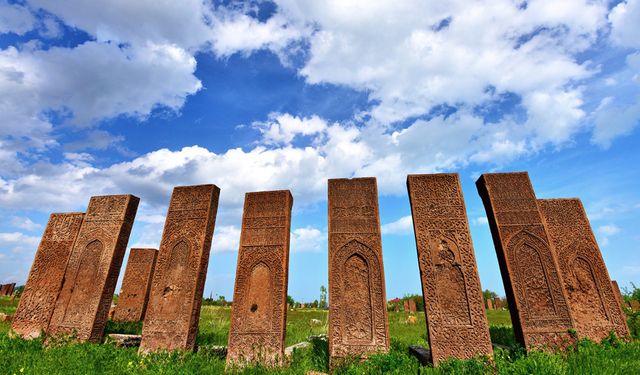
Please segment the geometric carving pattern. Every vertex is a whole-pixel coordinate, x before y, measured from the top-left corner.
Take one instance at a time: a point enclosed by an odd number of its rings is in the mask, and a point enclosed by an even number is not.
[[[492,355],[492,348],[480,282],[458,174],[431,174],[429,175],[409,175],[407,179],[422,286],[429,342],[434,366],[451,357],[466,359],[481,355]]]
[[[81,226],[84,217],[84,213],[52,213],[50,217],[34,259],[28,278],[12,323],[12,331],[22,337],[28,339],[38,337],[42,332],[46,332],[63,282],[65,271],[72,248]]]
[[[265,366],[272,366],[281,364],[284,354],[284,345],[286,330],[286,313],[291,213],[293,199],[289,190],[246,193],[245,197],[240,244],[233,300],[233,305],[228,345],[227,364],[242,366],[248,363],[258,363]]]
[[[0,296],[11,296],[15,288],[15,283],[12,283],[8,284],[0,284]]]
[[[575,341],[569,332],[574,325],[552,244],[549,239],[539,210],[533,188],[526,172],[518,173],[497,173],[483,174],[476,183],[477,188],[485,207],[499,263],[516,338],[526,349],[539,348],[563,347]]]
[[[610,280],[608,272],[580,199],[544,199],[538,201],[540,211],[544,219],[548,233],[556,253],[576,330],[579,336],[599,342],[613,330],[619,337],[625,337],[630,334],[615,291]]]
[[[47,333],[51,335],[75,335],[80,341],[101,341],[127,244],[139,202],[137,197],[130,195],[91,196],[88,208],[73,247],[65,272],[63,284],[58,297]]]
[[[133,248],[130,252],[118,301],[115,311],[113,321],[129,321],[133,322],[143,320],[147,305],[157,255],[158,251],[155,249]]]
[[[347,357],[366,358],[369,353],[386,352],[389,348],[389,338],[379,217],[376,178],[356,178],[352,179],[328,179],[329,230],[329,341],[330,363],[332,367]]]
[[[140,352],[150,352],[162,350],[195,350],[199,316],[217,210],[220,189],[214,185],[204,185],[175,187],[171,197],[157,259],[143,326]]]
[[[616,280],[612,280],[611,283],[619,306],[621,306],[625,305],[624,299],[621,292],[618,284]]]

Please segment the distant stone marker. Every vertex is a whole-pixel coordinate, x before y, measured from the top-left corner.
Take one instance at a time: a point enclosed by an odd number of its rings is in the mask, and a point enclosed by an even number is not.
[[[411,299],[409,299],[409,310],[411,313],[415,313],[417,309],[415,300]]]
[[[493,303],[491,299],[487,299],[486,302],[486,306],[487,310],[493,310],[494,308]]]
[[[46,332],[64,279],[65,270],[76,238],[80,229],[84,215],[83,213],[56,213],[51,214],[33,262],[32,267],[13,320],[12,329],[15,334],[27,339],[39,337],[42,332]]]
[[[559,267],[567,294],[570,309],[578,335],[599,342],[613,331],[620,337],[629,336],[629,330],[626,323],[626,319],[621,310],[606,267],[582,204],[579,199],[540,199],[538,204],[557,257]]]
[[[118,301],[113,318],[114,321],[125,321],[134,322],[143,320],[146,311],[158,250],[150,248],[132,248],[130,252]]]
[[[180,350],[191,350],[195,348],[201,304],[217,210],[220,189],[213,185],[175,187],[171,198],[161,242],[142,331],[141,352]]]
[[[614,293],[618,302],[619,306],[623,306],[625,304],[624,299],[621,292],[618,284],[616,280],[612,280],[611,283],[612,283],[612,287],[614,291]]]
[[[4,284],[0,285],[0,296],[11,296],[15,288],[15,283],[10,283],[8,284]]]
[[[48,335],[74,335],[80,340],[99,341],[102,337],[127,244],[140,198],[130,195],[92,196],[65,271],[64,281],[51,319],[48,331]]]
[[[404,310],[405,312],[409,312],[409,304],[408,300],[405,300],[403,304]]]
[[[572,319],[557,263],[539,211],[535,195],[527,173],[501,173],[483,174],[476,183],[480,195],[484,204],[498,258],[516,339],[526,348],[563,347],[575,341],[569,331],[574,328]]]
[[[473,247],[458,174],[432,174],[428,175],[408,175],[407,184],[409,192],[422,286],[427,324],[429,344],[434,365],[452,357],[463,359],[492,354],[492,347],[489,334],[488,325]]]
[[[387,352],[389,348],[389,335],[386,302],[376,179],[372,178],[356,178],[352,179],[328,179],[329,230],[329,293],[330,297],[329,312],[329,343],[330,365],[334,366],[346,357],[366,358],[368,354],[378,352]]]
[[[280,365],[284,356],[284,345],[286,329],[286,313],[291,213],[293,199],[289,190],[246,193],[245,198],[239,253],[228,342],[227,364],[242,366],[247,363],[260,364],[266,366]]]
[[[496,297],[495,299],[494,297],[493,304],[495,309],[501,309],[502,307],[502,303],[501,299]]]

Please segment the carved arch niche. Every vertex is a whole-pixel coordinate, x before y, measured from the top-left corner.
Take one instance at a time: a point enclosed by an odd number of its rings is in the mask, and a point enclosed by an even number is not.
[[[166,271],[161,285],[162,289],[161,297],[163,301],[160,305],[159,317],[166,319],[171,319],[178,316],[186,301],[188,301],[186,294],[190,291],[185,287],[189,285],[186,280],[190,280],[192,272],[190,263],[191,257],[191,253],[193,246],[187,238],[181,237],[172,242],[170,254],[166,260]]]
[[[440,235],[433,241],[431,254],[434,267],[436,297],[440,308],[440,317],[447,325],[462,326],[471,326],[472,324],[467,292],[467,286],[465,276],[462,270],[461,257],[459,248],[455,239],[444,235]]]
[[[87,242],[82,251],[71,291],[71,295],[65,311],[64,319],[64,323],[80,322],[91,315],[89,310],[90,306],[86,302],[91,300],[96,293],[99,287],[96,282],[102,261],[105,245],[98,239],[94,239]]]
[[[544,265],[554,261],[550,257],[551,251],[548,245],[540,238],[524,230],[519,232],[510,239],[508,248],[509,254],[509,262],[514,271],[517,276],[514,285],[519,301],[527,308],[523,309],[524,314],[529,314],[529,318],[537,319],[547,317],[552,317],[556,315],[556,309],[549,281],[548,269]]]

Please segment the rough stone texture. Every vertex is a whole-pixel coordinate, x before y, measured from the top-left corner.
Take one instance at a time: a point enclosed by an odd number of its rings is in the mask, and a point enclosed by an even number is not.
[[[464,359],[482,355],[492,355],[492,349],[480,282],[459,178],[457,174],[432,174],[428,175],[408,175],[407,186],[409,191],[421,278],[430,349],[434,366],[451,357]]]
[[[493,303],[495,309],[501,309],[502,307],[502,303],[501,299],[497,298],[494,298]]]
[[[113,319],[115,321],[140,321],[144,319],[146,309],[158,251],[150,248],[133,248],[130,252],[120,293]]]
[[[615,296],[619,305],[619,306],[623,306],[625,303],[624,304],[624,299],[621,292],[618,284],[617,281],[613,280],[610,282],[612,283],[612,287],[614,291]]]
[[[174,188],[165,223],[142,332],[141,353],[161,350],[194,350],[204,286],[216,216],[220,189],[216,185],[180,186]]]
[[[92,196],[79,232],[73,247],[65,273],[63,285],[59,294],[48,330],[49,335],[75,334],[78,340],[100,341],[102,337],[112,299],[140,198],[130,195]]]
[[[416,304],[415,300],[411,299],[409,301],[409,312],[414,313],[417,311]]]
[[[427,366],[432,360],[432,355],[430,350],[423,347],[422,346],[412,345],[413,346],[409,346],[408,350],[410,355],[416,357],[422,366]]]
[[[227,365],[241,365],[248,363],[261,364],[265,366],[281,365],[284,355],[284,345],[286,329],[288,273],[291,214],[293,202],[292,194],[288,190],[246,193],[245,198],[240,243],[228,341]]]
[[[356,178],[354,179],[329,179],[328,184],[329,228],[328,238],[329,246],[329,342],[330,366],[334,366],[347,357],[366,358],[369,353],[380,352],[387,352],[389,348],[389,334],[379,216],[376,178]]]
[[[405,300],[403,304],[404,310],[405,312],[409,312],[409,304],[408,300]]]
[[[574,328],[570,310],[555,256],[538,208],[535,194],[526,171],[519,173],[501,173],[483,174],[476,183],[480,195],[485,207],[500,267],[515,335],[519,342],[527,349],[563,347],[575,341],[569,331]]]
[[[47,331],[64,278],[66,267],[75,241],[83,221],[84,213],[54,213],[51,214],[35,256],[25,287],[15,314],[12,329],[15,334],[28,339],[38,337],[43,332]]]
[[[8,284],[2,284],[0,287],[0,296],[11,296],[15,288],[15,283],[10,283]]]
[[[547,231],[557,258],[575,327],[579,337],[585,337],[594,341],[599,342],[613,330],[619,337],[629,336],[629,330],[624,316],[620,308],[606,267],[581,201],[577,199],[544,199],[537,202],[546,226]]]
[[[491,299],[487,299],[486,302],[486,308],[489,310],[493,310],[494,308],[493,303]]]

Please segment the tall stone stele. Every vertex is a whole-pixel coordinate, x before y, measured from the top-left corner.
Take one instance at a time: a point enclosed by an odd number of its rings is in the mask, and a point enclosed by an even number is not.
[[[329,344],[330,364],[333,368],[347,357],[365,358],[372,353],[389,351],[389,335],[379,216],[376,178],[355,178],[353,179],[328,179],[329,255]]]
[[[629,331],[624,314],[621,310],[616,293],[613,287],[605,264],[581,201],[575,199],[544,199],[538,200],[538,205],[557,256],[559,267],[563,280],[576,330],[579,337],[586,337],[598,343],[613,331],[620,337],[629,336]]]
[[[131,195],[92,196],[65,271],[63,284],[56,303],[47,333],[52,336],[61,335],[72,335],[82,341],[100,341],[103,335],[114,292],[140,198]]]
[[[615,293],[616,298],[620,307],[621,307],[624,305],[625,305],[624,299],[621,292],[618,284],[616,280],[612,280],[611,283],[612,283],[612,287]]]
[[[76,238],[78,234],[84,217],[84,213],[54,213],[51,214],[35,256],[29,275],[12,323],[12,331],[17,335],[23,338],[28,339],[39,337],[41,333],[47,331],[64,278],[65,270]]]
[[[134,322],[141,321],[144,317],[148,301],[158,250],[151,248],[132,248],[130,252],[118,301],[114,314],[113,320],[123,322]]]
[[[556,257],[537,204],[536,197],[527,172],[518,173],[499,173],[483,174],[476,183],[480,195],[483,201],[497,254],[516,339],[527,349],[539,348],[544,349],[563,348],[575,341],[572,332],[574,325]]]
[[[429,174],[427,175],[409,175],[407,181],[412,213],[427,325],[429,344],[434,365],[451,358],[467,359],[482,355],[493,355],[483,298],[466,211],[458,174]],[[490,306],[491,300],[487,300]]]
[[[248,363],[259,364],[267,367],[280,365],[284,356],[284,347],[286,328],[288,273],[291,215],[293,199],[289,190],[246,193],[245,198],[241,233],[228,343],[227,366],[242,366]]]
[[[170,201],[151,288],[150,296],[143,325],[140,352],[183,350],[194,350],[195,346],[203,292],[216,216],[220,189],[214,185],[189,186],[175,187]]]

